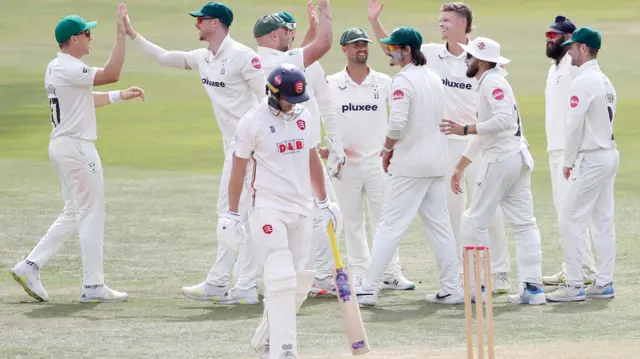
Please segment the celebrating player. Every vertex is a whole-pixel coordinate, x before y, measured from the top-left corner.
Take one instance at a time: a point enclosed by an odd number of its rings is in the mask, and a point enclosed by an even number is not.
[[[48,301],[49,297],[40,281],[40,271],[73,233],[78,232],[82,251],[83,272],[81,302],[121,302],[127,300],[128,294],[113,290],[104,284],[103,263],[103,245],[105,218],[104,183],[102,164],[94,144],[97,139],[96,108],[120,101],[139,97],[144,100],[144,91],[136,86],[123,91],[93,92],[94,87],[118,82],[124,60],[126,34],[124,19],[127,14],[124,4],[118,6],[117,35],[110,57],[104,68],[90,67],[81,60],[90,53],[92,37],[91,30],[96,27],[97,21],[87,22],[77,15],[66,16],[59,21],[55,29],[55,37],[60,49],[57,57],[48,64],[45,74],[45,85],[51,110],[50,118],[53,128],[50,136],[49,157],[61,181],[64,204],[64,210],[25,260],[19,262],[11,270],[12,275],[30,296],[40,301]]]
[[[248,162],[250,158],[255,162],[251,182],[252,207],[249,213],[249,225],[259,252],[260,263],[264,263],[265,305],[264,315],[252,342],[261,359],[298,358],[296,314],[306,298],[313,283],[314,272],[305,270],[310,251],[314,209],[314,193],[319,202],[325,225],[332,221],[335,228],[339,228],[337,221],[341,216],[337,205],[329,200],[325,188],[324,167],[315,146],[319,144],[314,138],[310,126],[311,113],[301,104],[309,100],[304,73],[294,65],[286,64],[275,67],[268,77],[268,97],[243,117],[237,130],[236,144],[228,193],[229,212],[237,213]],[[219,238],[233,248],[237,248],[242,240],[241,219],[222,218],[223,224],[219,231]]]
[[[345,147],[353,151],[348,163],[343,167],[340,180],[334,180],[334,184],[338,200],[344,213],[344,233],[347,249],[348,262],[355,284],[359,282],[370,262],[370,255],[365,226],[364,198],[368,204],[370,232],[375,233],[376,225],[384,203],[388,200],[389,188],[388,176],[383,171],[379,157],[380,143],[384,141],[387,122],[387,105],[390,100],[391,78],[387,75],[373,70],[367,63],[370,39],[366,32],[358,27],[345,30],[340,39],[342,50],[347,58],[347,65],[343,70],[332,75],[327,78],[332,92]],[[415,289],[415,284],[409,281],[402,275],[399,264],[399,255],[396,249],[382,280],[384,288],[397,289]]]
[[[548,73],[545,92],[546,102],[546,115],[545,120],[547,140],[547,150],[549,154],[549,160],[553,198],[556,211],[559,216],[562,199],[566,195],[569,182],[564,179],[563,174],[565,139],[564,133],[567,114],[569,109],[570,87],[577,71],[576,67],[571,64],[571,57],[568,53],[568,48],[561,45],[571,37],[576,28],[572,21],[563,16],[557,16],[546,32],[546,55],[553,60]],[[595,264],[591,248],[590,232],[587,226],[584,234],[580,236],[582,245],[578,246],[578,253],[582,268],[583,279],[585,284],[592,284],[595,273]],[[543,276],[543,283],[550,285],[559,285],[564,283],[566,275],[565,266],[563,262],[562,271],[550,276]]]
[[[446,43],[431,43],[422,45],[421,49],[427,60],[427,66],[441,77],[445,92],[445,101],[444,118],[467,124],[476,123],[477,81],[473,78],[466,78],[465,50],[458,43],[469,43],[468,35],[472,29],[473,15],[471,9],[463,3],[444,3],[440,9],[439,27],[441,38]],[[507,293],[510,288],[508,277],[510,270],[510,261],[501,209],[498,208],[490,222],[488,228],[492,253],[491,266],[493,273],[493,290],[497,293]],[[460,222],[467,203],[466,190],[472,197],[475,186],[467,186],[467,182],[472,183],[481,168],[473,162],[464,172],[465,179],[461,183],[463,191],[461,196],[448,191],[446,200],[460,260],[463,246],[460,234]],[[447,140],[447,174],[452,175],[458,160],[468,145],[471,136],[448,135]],[[387,34],[380,23],[379,17],[384,5],[377,0],[369,0],[368,17],[378,39],[385,38]],[[386,52],[386,46],[381,43],[382,48]],[[507,74],[503,68],[499,67],[502,72]]]
[[[420,215],[425,235],[434,254],[440,271],[440,289],[438,293],[426,295],[426,300],[436,303],[449,304],[461,303],[464,299],[460,289],[458,256],[446,206],[445,189],[446,160],[442,155],[446,150],[446,138],[439,130],[439,125],[443,117],[444,89],[439,77],[431,70],[426,67],[426,59],[420,50],[422,35],[411,27],[402,27],[394,30],[388,37],[379,40],[386,45],[391,65],[401,67],[400,71],[393,79],[389,122],[381,154],[383,170],[391,175],[389,179],[391,188],[388,202],[382,210],[373,242],[372,259],[360,286],[356,287],[358,301],[361,305],[372,306],[376,304],[380,280],[402,238],[410,227],[416,214]]]
[[[293,41],[292,34],[293,24],[287,22],[277,14],[271,14],[260,17],[254,25],[254,35],[256,39],[260,56],[263,62],[264,69],[267,73],[278,66],[285,63],[291,63],[304,71],[307,80],[310,99],[306,105],[311,115],[311,121],[310,128],[315,141],[320,142],[321,136],[321,121],[327,133],[325,141],[330,150],[326,151],[327,157],[326,167],[332,177],[340,176],[341,167],[345,163],[346,159],[336,118],[332,95],[325,78],[325,72],[317,61],[321,58],[330,50],[332,43],[332,27],[329,0],[319,0],[318,4],[319,10],[319,24],[317,34],[309,44],[301,48],[291,49]],[[313,243],[313,253],[307,269],[316,268],[316,280],[312,289],[313,293],[321,295],[329,294],[335,295],[335,282],[333,278],[333,271],[334,263],[326,228],[322,223],[317,207],[314,220]],[[328,176],[325,181],[330,199],[335,200],[335,192]]]
[[[571,84],[568,114],[564,131],[565,144],[563,169],[564,179],[568,182],[566,194],[560,206],[559,224],[562,237],[566,268],[566,282],[554,292],[547,294],[547,300],[555,302],[582,301],[586,298],[605,299],[614,297],[613,279],[616,256],[616,241],[614,221],[614,183],[619,164],[619,155],[613,133],[613,124],[615,117],[617,101],[615,89],[609,79],[600,69],[597,58],[601,43],[600,32],[591,28],[580,28],[575,31],[570,39],[564,42],[562,46],[568,46],[572,64],[579,68]],[[580,248],[584,245],[582,238],[590,222],[592,224],[594,245],[598,255],[597,270],[593,284],[584,289],[584,279],[581,270]]]
[[[478,161],[481,169],[476,180],[477,187],[471,199],[470,207],[464,212],[460,232],[463,244],[485,245],[489,243],[486,228],[499,205],[512,226],[516,245],[519,282],[519,290],[517,294],[507,295],[508,302],[537,305],[546,303],[542,285],[542,257],[539,231],[534,217],[533,202],[531,191],[531,174],[534,164],[525,139],[519,112],[513,91],[506,79],[499,71],[498,65],[511,62],[500,55],[500,45],[495,41],[487,38],[477,37],[467,45],[461,44],[466,53],[468,68],[466,75],[470,78],[475,77],[478,81],[479,100],[477,109],[478,115],[477,124],[463,124],[445,118],[440,126],[444,133],[465,136],[469,134],[476,134],[460,159],[451,178],[451,190],[457,194],[462,193],[461,182],[464,171],[474,161]]]
[[[167,51],[150,42],[134,30],[127,20],[127,33],[141,50],[162,65],[182,69],[199,71],[202,83],[211,101],[218,126],[222,134],[225,159],[223,166],[218,196],[217,211],[219,219],[230,216],[240,218],[241,214],[227,213],[227,186],[231,168],[235,132],[240,118],[264,98],[265,80],[261,62],[256,52],[231,38],[229,30],[233,20],[233,12],[228,6],[217,2],[208,2],[201,9],[188,13],[197,20],[196,27],[199,31],[200,40],[207,42],[208,46],[188,52],[176,51]],[[259,303],[257,282],[247,277],[240,277],[232,290],[228,291],[229,275],[235,260],[235,253],[218,244],[217,260],[209,272],[205,281],[197,285],[182,288],[185,296],[197,300],[213,300],[228,304],[255,304]],[[246,240],[247,248],[241,248],[236,264],[240,267],[253,266],[255,262],[251,260],[251,249]],[[247,196],[239,210],[245,211],[249,200]],[[252,272],[258,272],[257,267]]]

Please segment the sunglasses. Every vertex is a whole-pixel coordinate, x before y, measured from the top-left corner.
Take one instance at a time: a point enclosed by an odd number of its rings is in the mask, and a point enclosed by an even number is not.
[[[392,52],[401,47],[398,45],[387,45],[387,47],[388,51]]]
[[[197,24],[199,25],[205,20],[210,19],[214,19],[214,17],[207,17],[199,16],[195,19],[197,20]]]
[[[86,31],[81,32],[74,36],[86,35],[87,37],[91,37],[91,33],[90,30],[86,30]]]
[[[545,34],[547,40],[554,40],[564,35],[563,33],[551,31],[547,31]]]

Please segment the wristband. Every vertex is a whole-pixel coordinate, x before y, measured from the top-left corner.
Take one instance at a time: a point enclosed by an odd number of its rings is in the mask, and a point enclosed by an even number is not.
[[[468,133],[468,127],[470,126],[466,125],[464,127],[464,135],[467,135]]]
[[[110,103],[114,103],[120,101],[121,99],[120,91],[111,91],[107,94],[109,94],[109,97]]]
[[[382,149],[383,151],[388,153],[393,151],[393,148],[390,149],[386,148],[383,144]]]

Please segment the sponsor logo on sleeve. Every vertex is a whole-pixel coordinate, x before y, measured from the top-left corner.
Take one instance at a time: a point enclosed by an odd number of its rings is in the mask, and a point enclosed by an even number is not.
[[[494,99],[499,101],[500,100],[504,99],[504,92],[502,89],[498,88],[497,88],[493,90],[492,95]]]
[[[260,59],[258,57],[254,57],[252,60],[251,65],[256,69],[262,69],[262,65]]]
[[[576,96],[572,96],[570,99],[570,107],[572,108],[576,108],[579,104],[580,101],[578,97]]]
[[[404,95],[405,96],[402,90],[395,90],[393,93],[393,100],[400,100],[404,99]]]

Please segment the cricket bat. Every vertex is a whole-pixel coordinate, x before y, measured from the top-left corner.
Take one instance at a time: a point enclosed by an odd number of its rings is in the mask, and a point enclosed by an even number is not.
[[[341,259],[333,225],[330,221],[328,227],[328,232],[333,250],[336,268],[334,274],[338,299],[342,321],[350,348],[353,356],[361,355],[369,352],[370,348],[359,306],[357,302],[355,290],[349,269],[345,267]]]

